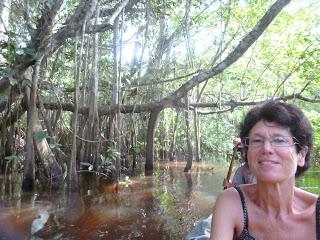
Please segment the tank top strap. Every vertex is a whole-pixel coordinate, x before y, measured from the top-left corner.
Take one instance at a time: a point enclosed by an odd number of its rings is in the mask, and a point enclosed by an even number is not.
[[[243,221],[244,225],[244,230],[248,232],[249,232],[248,227],[248,221],[249,221],[248,217],[248,213],[245,201],[244,195],[240,187],[238,186],[233,187],[237,190],[240,196],[243,212],[243,217],[244,217]]]
[[[316,207],[316,239],[319,240],[320,240],[320,197],[319,195],[317,200]]]

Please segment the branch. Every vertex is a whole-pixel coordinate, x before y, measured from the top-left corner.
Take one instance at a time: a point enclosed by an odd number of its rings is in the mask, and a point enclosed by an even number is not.
[[[304,65],[312,56],[315,52],[319,51],[319,49],[316,49],[311,52],[311,53],[303,62],[299,63],[299,58],[292,68],[290,72],[277,87],[273,95],[274,96],[276,95],[279,90],[281,86],[283,86],[285,82],[289,79],[294,72],[298,71],[300,67]],[[301,55],[304,55],[307,51],[313,44],[310,44],[304,51]]]
[[[108,21],[108,24],[112,24],[114,22],[115,18],[117,18],[121,12],[129,2],[131,0],[124,0],[119,6],[113,13],[110,17]]]
[[[120,107],[120,112],[125,114],[132,113],[150,112],[156,109],[160,109],[165,107],[158,102],[153,102],[153,103],[134,105],[113,105],[101,106],[98,108],[99,116],[106,115],[115,112],[119,111]],[[251,106],[263,103],[270,99],[262,99],[255,101],[234,101],[236,100],[222,101],[220,105],[220,103],[190,103],[189,106],[193,108],[217,108],[221,107],[228,108],[228,111],[233,111],[236,107]],[[74,107],[73,103],[61,103],[61,105],[58,103],[43,103],[44,108],[50,110],[56,110],[61,108],[62,110],[67,111],[74,112]],[[320,99],[314,99],[302,96],[299,92],[299,94],[293,94],[272,99],[277,100],[287,101],[293,99],[298,99],[306,102],[315,103],[320,103]],[[79,107],[78,113],[84,115],[88,115],[89,111],[89,107]],[[176,102],[175,104],[167,107],[187,108],[187,107],[184,103],[180,102]],[[220,113],[226,110],[220,110],[217,112],[211,112],[214,113]]]
[[[160,36],[158,40],[157,39],[157,44],[155,52],[152,55],[148,64],[147,69],[144,75],[140,78],[140,82],[146,82],[150,78],[154,78],[155,75],[158,79],[159,78],[158,74],[154,74],[161,70],[161,66],[160,62],[161,62],[163,56],[169,52],[170,52],[172,45],[175,39],[182,34],[189,22],[190,8],[191,10],[190,0],[187,0],[185,9],[185,13],[183,19],[182,19],[180,24],[175,30],[169,37],[163,36],[160,32]],[[160,31],[161,32],[161,28]]]
[[[261,35],[280,12],[291,0],[277,0],[270,8],[264,16],[260,20],[252,30],[242,39],[234,50],[221,62],[209,70],[203,71],[186,83],[174,92],[169,96],[162,99],[161,102],[164,106],[170,105],[175,101],[183,97],[194,87],[204,81],[222,72],[230,66],[240,58],[248,49]]]

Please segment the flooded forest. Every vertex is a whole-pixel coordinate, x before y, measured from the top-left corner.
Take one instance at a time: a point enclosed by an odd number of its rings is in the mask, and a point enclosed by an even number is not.
[[[199,220],[209,216],[218,193],[222,191],[222,181],[226,177],[233,149],[233,140],[239,136],[239,124],[249,108],[270,99],[295,103],[304,111],[313,125],[315,144],[313,151],[314,166],[307,176],[297,180],[298,185],[319,195],[320,123],[320,25],[320,0],[256,0],[204,0],[157,0],[79,0],[67,1],[0,0],[0,239],[184,239]]]

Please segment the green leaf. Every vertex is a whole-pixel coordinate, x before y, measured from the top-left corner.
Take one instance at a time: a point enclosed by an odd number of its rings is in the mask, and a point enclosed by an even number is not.
[[[48,135],[46,131],[39,131],[41,132],[37,132],[35,135],[37,140],[39,140],[39,141],[44,139],[48,137]]]
[[[13,156],[6,156],[5,159],[9,161],[18,161],[19,159],[19,157],[15,155],[11,155]]]

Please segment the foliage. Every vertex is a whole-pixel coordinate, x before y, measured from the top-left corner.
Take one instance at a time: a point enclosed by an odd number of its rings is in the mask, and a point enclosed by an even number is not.
[[[107,147],[106,152],[107,156],[100,155],[101,163],[103,165],[110,165],[116,161],[116,159],[120,157],[121,155],[121,153],[120,153],[115,149],[111,147]]]
[[[40,131],[35,134],[37,140],[42,140],[48,137],[48,135],[47,131]]]
[[[320,185],[319,178],[319,165],[313,165],[304,176],[298,179],[297,178],[296,185],[299,187],[315,194],[320,194],[319,183]]]
[[[13,163],[13,168],[15,169],[22,164],[23,160],[24,160],[27,153],[26,151],[22,150],[23,151],[19,151],[17,155],[6,156],[4,159],[6,159],[8,161]]]
[[[143,142],[137,141],[136,145],[134,147],[133,145],[132,152],[133,150],[134,154],[142,156],[140,155],[143,155],[145,153],[145,149],[144,144]]]
[[[308,112],[308,117],[310,120],[312,124],[314,131],[314,147],[313,154],[315,158],[319,161],[320,157],[320,122],[319,111],[311,110],[309,111]]]

